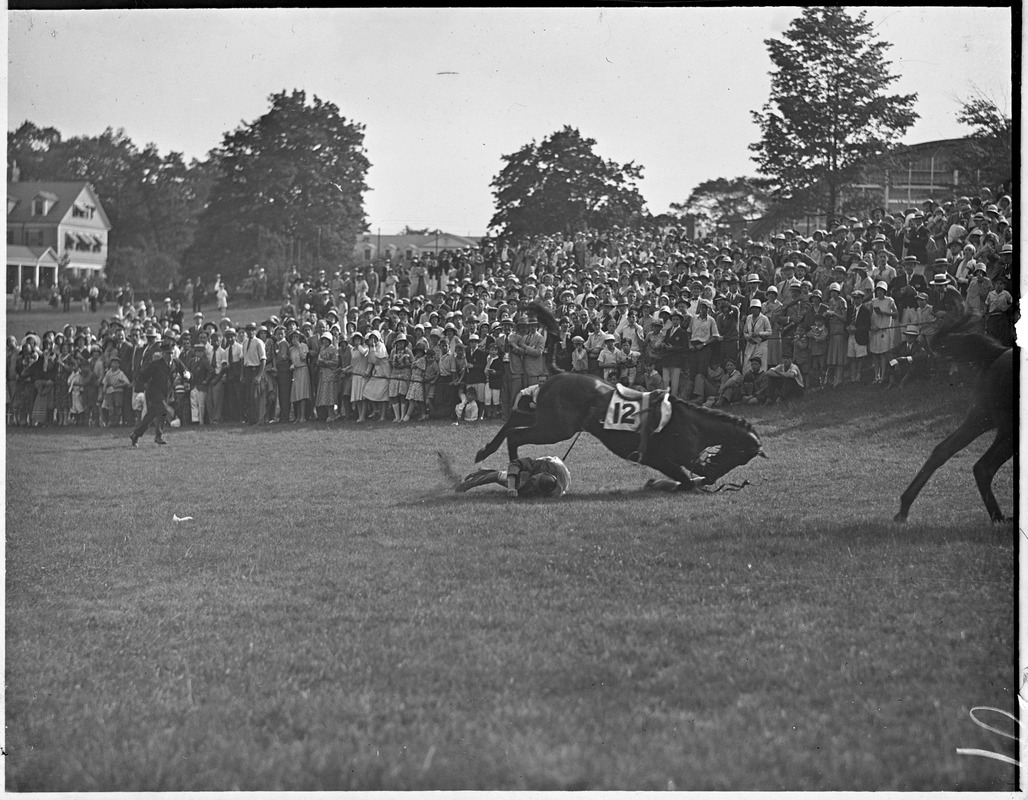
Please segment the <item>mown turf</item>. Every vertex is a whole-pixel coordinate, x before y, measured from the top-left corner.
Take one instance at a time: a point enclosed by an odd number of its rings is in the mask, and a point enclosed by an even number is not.
[[[1014,556],[1011,525],[991,527],[969,468],[989,443],[984,439],[946,465],[927,486],[904,527],[891,523],[899,493],[956,417],[967,390],[936,387],[889,398],[865,388],[836,398],[814,397],[792,408],[748,409],[770,455],[727,476],[753,483],[740,492],[678,497],[640,491],[651,471],[618,460],[585,435],[569,454],[573,493],[558,501],[508,501],[499,486],[455,496],[437,465],[437,450],[450,455],[461,473],[496,425],[299,426],[172,431],[171,446],[128,448],[126,431],[7,432],[7,790],[504,789],[747,790],[1012,789],[1013,769],[994,760],[956,754],[957,747],[1014,753],[1009,742],[974,725],[967,713],[975,705],[1015,711]],[[1013,512],[1010,466],[995,481],[1001,507]],[[564,454],[567,444],[524,452]]]

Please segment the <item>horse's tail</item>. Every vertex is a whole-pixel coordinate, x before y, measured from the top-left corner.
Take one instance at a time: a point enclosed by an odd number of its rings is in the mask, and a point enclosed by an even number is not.
[[[932,338],[932,347],[942,354],[956,361],[969,363],[980,368],[987,368],[1009,348],[991,337],[980,333],[955,333],[951,331],[945,331]]]
[[[547,332],[547,337],[545,351],[545,360],[551,375],[559,373],[564,371],[556,365],[556,348],[560,333],[558,320],[548,308],[536,301],[525,306],[525,310],[534,314],[539,322]]]

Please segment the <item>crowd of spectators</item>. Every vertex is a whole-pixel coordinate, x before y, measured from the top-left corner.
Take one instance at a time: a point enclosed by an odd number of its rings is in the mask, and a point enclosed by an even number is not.
[[[172,343],[177,371],[174,408],[182,424],[392,421],[404,423],[436,418],[452,422],[507,417],[518,393],[545,380],[550,348],[557,366],[645,390],[667,389],[684,399],[715,406],[789,401],[807,391],[842,391],[849,384],[866,383],[888,388],[930,378],[938,368],[930,338],[942,325],[960,320],[1011,345],[1017,296],[1012,200],[985,190],[939,204],[930,200],[897,216],[878,209],[867,219],[845,218],[806,237],[787,229],[762,240],[742,236],[689,239],[681,226],[645,226],[496,242],[397,264],[302,276],[294,269],[284,278],[280,313],[242,324],[229,317],[220,275],[212,283],[219,310],[208,320],[201,309],[208,289],[189,292],[193,316],[170,296],[160,308],[120,292],[117,312],[98,325],[8,337],[8,422],[18,425],[133,423],[143,412],[143,389],[134,378],[165,342]],[[529,301],[543,303],[560,322],[556,341],[518,309]],[[263,269],[249,275],[255,297],[268,291]]]

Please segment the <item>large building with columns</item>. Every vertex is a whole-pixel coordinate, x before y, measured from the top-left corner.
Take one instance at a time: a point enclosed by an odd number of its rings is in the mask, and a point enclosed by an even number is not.
[[[88,182],[28,182],[12,181],[7,183],[7,293],[29,281],[35,286],[52,286],[61,277],[88,279],[99,275],[104,269],[108,253],[108,237],[111,225],[93,188]]]

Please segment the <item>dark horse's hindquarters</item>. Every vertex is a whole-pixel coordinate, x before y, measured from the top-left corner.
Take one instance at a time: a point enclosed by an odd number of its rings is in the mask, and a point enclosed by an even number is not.
[[[615,388],[596,377],[572,373],[560,373],[549,378],[540,388],[534,414],[515,412],[495,437],[477,453],[476,462],[480,462],[496,451],[506,437],[510,461],[516,460],[521,445],[554,444],[571,438],[577,431],[588,431],[618,456],[627,460],[637,460],[688,486],[710,483],[762,453],[760,440],[751,425],[743,419],[674,398],[671,419],[660,433],[653,432],[659,421],[660,392],[651,393],[650,410],[641,421],[647,433],[608,430],[603,427],[603,418]]]
[[[940,333],[933,341],[933,346],[956,360],[972,363],[982,369],[974,385],[972,402],[959,428],[937,446],[902,495],[900,509],[893,519],[898,522],[905,522],[911,506],[920,491],[939,467],[981,435],[995,428],[997,432],[993,443],[972,468],[976,483],[991,519],[995,522],[1003,521],[1004,517],[994,496],[991,485],[996,472],[1014,453],[1014,419],[1013,350],[986,336],[974,333],[953,333]]]

